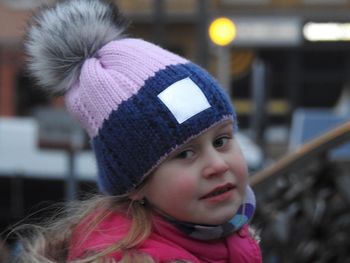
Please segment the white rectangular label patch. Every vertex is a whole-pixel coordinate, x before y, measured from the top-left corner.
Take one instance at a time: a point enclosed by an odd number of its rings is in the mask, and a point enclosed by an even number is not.
[[[204,94],[198,86],[188,77],[174,83],[167,88],[158,95],[159,99],[164,103],[174,116],[178,122],[180,124],[184,122],[190,118],[206,109],[211,107],[207,99]]]

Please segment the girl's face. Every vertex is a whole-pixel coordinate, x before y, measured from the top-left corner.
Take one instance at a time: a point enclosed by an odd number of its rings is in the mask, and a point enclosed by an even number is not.
[[[181,147],[161,164],[149,178],[142,192],[145,198],[155,207],[165,213],[178,220],[200,224],[216,225],[229,221],[237,211],[244,198],[247,184],[247,169],[246,164],[233,133],[232,121],[228,121],[215,126],[196,138]]]

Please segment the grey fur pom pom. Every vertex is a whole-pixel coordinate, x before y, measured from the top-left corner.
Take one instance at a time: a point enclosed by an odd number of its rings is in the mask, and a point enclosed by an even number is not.
[[[39,84],[45,87],[53,94],[63,94],[78,80],[81,67],[86,59],[94,56],[99,49],[110,41],[122,38],[122,34],[126,26],[126,21],[120,14],[116,6],[111,3],[104,0],[68,0],[57,2],[55,6],[41,10],[37,15],[33,17],[33,21],[28,28],[25,46],[28,57],[28,67],[31,74],[38,80]]]

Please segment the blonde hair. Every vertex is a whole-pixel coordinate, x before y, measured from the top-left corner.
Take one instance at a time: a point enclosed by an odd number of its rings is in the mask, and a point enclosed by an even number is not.
[[[121,251],[123,256],[120,262],[127,263],[131,262],[135,263],[139,262],[150,263],[155,263],[151,256],[139,253],[135,248],[141,243],[149,237],[152,227],[151,212],[139,202],[133,201],[126,197],[122,198],[113,196],[94,196],[82,201],[75,201],[57,212],[55,216],[39,226],[33,224],[17,226],[13,232],[18,236],[20,247],[20,253],[15,257],[14,262],[19,263],[62,263],[67,261],[69,245],[73,230],[88,216],[97,212],[97,214],[84,228],[84,233],[86,233],[86,238],[105,217],[114,212],[126,213],[132,220],[131,228],[127,235],[121,240],[111,245],[102,251],[91,253],[82,259],[71,261],[73,263],[113,263],[116,261],[107,256],[115,251]]]

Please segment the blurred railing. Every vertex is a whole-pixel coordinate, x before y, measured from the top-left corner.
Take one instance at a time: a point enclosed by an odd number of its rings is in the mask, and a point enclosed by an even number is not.
[[[269,263],[307,263],[350,262],[350,158],[339,161],[331,160],[326,154],[331,150],[350,141],[350,120],[305,144],[262,171],[257,173],[251,177],[251,183],[256,193],[258,205],[254,223],[261,232],[261,245],[264,256],[264,262]]]

